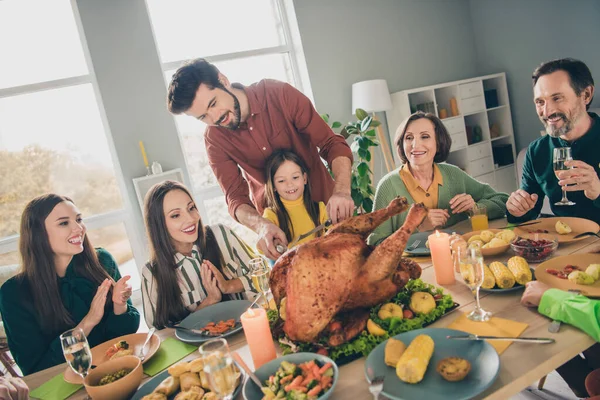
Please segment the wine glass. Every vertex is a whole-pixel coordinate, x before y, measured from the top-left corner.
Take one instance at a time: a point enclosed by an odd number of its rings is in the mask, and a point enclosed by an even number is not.
[[[92,356],[86,336],[81,328],[75,328],[65,332],[60,335],[60,341],[63,351],[66,360],[75,373],[85,378],[89,372],[92,362]]]
[[[265,304],[264,308],[270,309],[268,295],[270,291],[269,284],[269,277],[270,271],[263,258],[259,257],[250,260],[249,265],[251,273],[251,276],[254,288],[262,295],[266,304]]]
[[[198,349],[204,361],[204,371],[209,379],[210,385],[213,391],[220,399],[227,400],[231,400],[236,387],[237,373],[226,340],[222,338],[207,341]]]
[[[569,147],[561,147],[559,148],[554,148],[553,157],[553,167],[555,174],[558,179],[558,174],[560,171],[569,170],[570,168],[565,165],[565,161],[572,161],[571,148]],[[565,188],[562,188],[562,199],[553,205],[565,205],[569,206],[577,204],[567,199],[567,194]]]
[[[464,281],[471,290],[474,291],[476,299],[476,306],[474,310],[466,316],[467,318],[473,321],[488,321],[491,317],[492,314],[482,309],[480,303],[480,288],[484,279],[484,263],[481,251],[478,247],[468,247],[466,250],[466,254],[458,254],[459,270]],[[463,248],[462,245],[459,250]]]

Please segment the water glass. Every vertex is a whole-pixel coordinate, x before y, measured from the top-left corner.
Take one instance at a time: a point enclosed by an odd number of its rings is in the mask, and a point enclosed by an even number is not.
[[[207,341],[198,349],[203,359],[204,363],[204,371],[208,378],[211,387],[214,393],[221,399],[228,400],[232,399],[236,386],[237,375],[235,365],[231,356],[226,340],[222,338]]]
[[[75,373],[85,378],[89,372],[92,362],[92,356],[87,339],[82,329],[78,328],[74,328],[65,332],[60,335],[60,341],[63,351],[66,360]]]

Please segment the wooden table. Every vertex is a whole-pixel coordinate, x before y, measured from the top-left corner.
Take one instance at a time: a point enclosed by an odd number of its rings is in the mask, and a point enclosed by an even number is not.
[[[493,385],[477,399],[504,400],[521,391],[595,343],[591,337],[576,328],[563,324],[559,332],[554,335],[547,330],[551,320],[537,313],[536,309],[529,309],[520,305],[521,291],[503,294],[481,293],[481,304],[484,309],[492,312],[496,316],[529,324],[522,336],[537,337],[551,337],[556,340],[555,344],[535,346],[514,342],[500,357],[500,373]],[[331,399],[372,399],[364,373],[365,358],[361,358],[340,368],[340,377]],[[459,311],[468,312],[474,308],[474,297],[465,284],[458,282],[444,287],[460,305]],[[560,245],[556,252],[556,256],[589,252],[600,244],[600,239],[592,237],[574,243]],[[34,389],[65,370],[66,363],[28,376],[24,378],[30,389]],[[247,364],[252,368],[252,360],[243,332],[228,337],[230,348],[239,353]],[[423,270],[422,279],[427,282],[435,284],[434,274],[430,258],[416,258]],[[435,322],[431,327],[447,327],[459,314],[454,313]],[[160,338],[174,337],[174,329],[167,329],[157,332]],[[470,230],[469,224],[465,221],[455,226],[456,231],[462,233]],[[511,255],[510,251],[493,259],[486,259],[486,263],[496,260],[506,261]],[[506,220],[490,221],[490,228],[506,226]],[[85,390],[80,390],[68,399],[84,399],[86,395]],[[199,357],[195,352],[185,358],[192,359]],[[151,378],[145,377],[143,384]]]

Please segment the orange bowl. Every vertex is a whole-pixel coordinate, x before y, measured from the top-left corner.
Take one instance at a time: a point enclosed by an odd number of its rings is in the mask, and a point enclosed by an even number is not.
[[[138,388],[143,378],[143,369],[139,358],[132,356],[126,356],[108,361],[91,370],[84,380],[84,385],[88,393],[93,400],[124,400],[129,398]],[[132,370],[127,375],[111,383],[100,386],[98,384],[102,378],[108,374],[114,373],[122,369],[127,369]]]

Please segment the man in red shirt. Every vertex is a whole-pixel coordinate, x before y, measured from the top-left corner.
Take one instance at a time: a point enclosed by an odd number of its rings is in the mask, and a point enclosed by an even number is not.
[[[352,152],[343,137],[334,133],[322,119],[306,96],[289,84],[273,80],[264,80],[248,86],[232,83],[213,65],[203,59],[195,59],[180,67],[174,75],[168,89],[168,110],[174,114],[184,113],[206,123],[205,142],[209,163],[225,194],[230,214],[238,221],[260,235],[256,246],[271,259],[275,259],[280,255],[276,250],[276,243],[287,245],[287,238],[281,229],[263,217],[265,176],[265,161],[274,150],[285,148],[295,152],[307,163],[313,200],[327,202],[327,211],[334,224],[353,215],[354,203],[350,195]],[[335,177],[334,181],[322,161],[321,156],[329,164]]]

